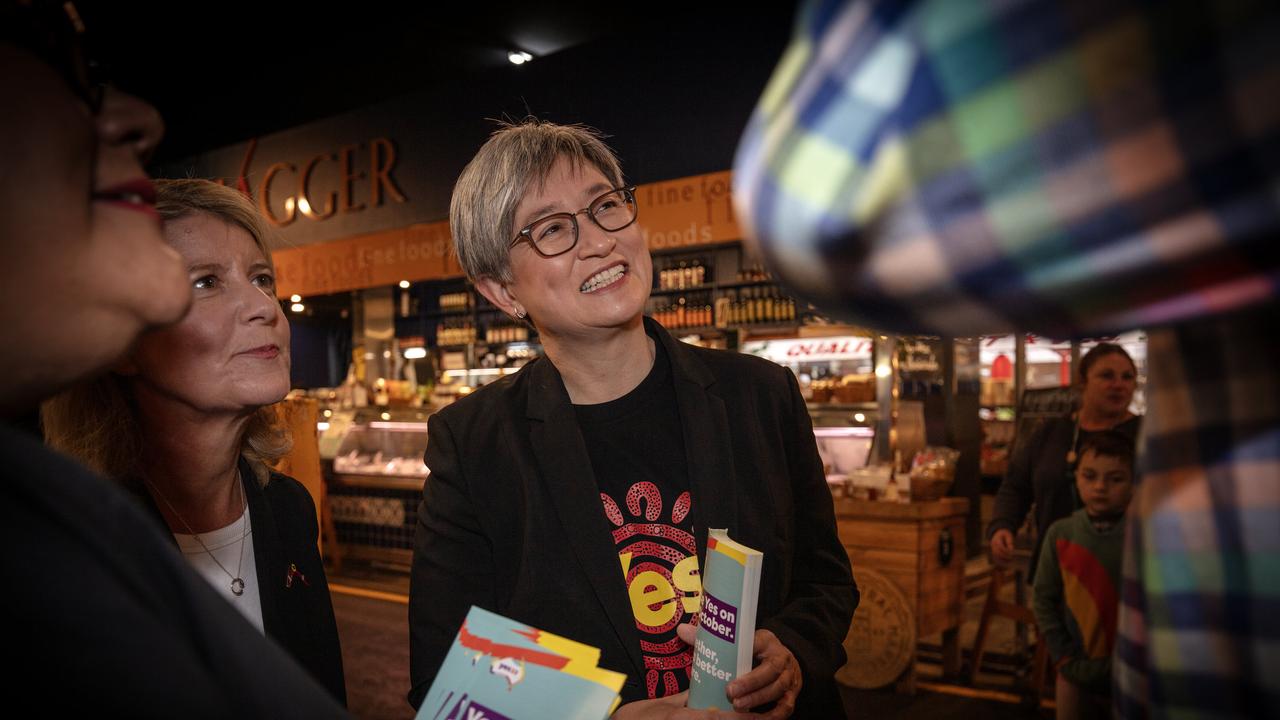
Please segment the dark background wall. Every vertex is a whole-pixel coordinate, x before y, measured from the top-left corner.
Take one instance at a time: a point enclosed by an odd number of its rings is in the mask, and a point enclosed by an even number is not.
[[[259,136],[247,177],[253,185],[272,162],[287,161],[300,166],[317,153],[331,153],[342,145],[388,136],[397,144],[398,162],[394,177],[410,201],[334,217],[322,222],[301,219],[282,229],[286,242],[304,244],[446,218],[453,180],[495,126],[493,119],[518,119],[530,114],[553,121],[586,123],[607,133],[630,182],[643,183],[729,169],[740,134],[788,39],[794,14],[794,3],[781,2],[751,8],[674,10],[664,23],[649,19],[519,67],[508,64],[485,68],[422,68],[410,60],[383,59],[376,69],[380,76],[401,73],[402,95]],[[248,147],[247,138],[221,147],[201,148],[195,156],[175,157],[171,148],[160,156],[156,169],[161,176],[237,177]],[[271,126],[273,103],[290,103],[288,92],[276,99],[238,103],[237,113],[263,113],[263,128]],[[314,186],[326,189],[336,182],[336,165],[320,165]],[[201,133],[198,123],[171,126],[170,133]],[[651,12],[632,4],[631,13]]]

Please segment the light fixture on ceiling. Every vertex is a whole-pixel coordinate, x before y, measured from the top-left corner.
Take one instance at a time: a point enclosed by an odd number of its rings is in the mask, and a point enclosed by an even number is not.
[[[290,302],[294,303],[298,303],[302,301],[302,297],[297,294],[293,294],[290,298]]]
[[[291,311],[295,313],[301,313],[305,311],[305,306],[301,303],[293,303],[291,306]]]
[[[403,289],[408,289],[411,287],[411,283],[407,280],[401,280],[399,283],[399,287]]]
[[[508,53],[508,59],[512,64],[521,65],[532,60],[533,56],[528,52],[520,50],[513,50]]]

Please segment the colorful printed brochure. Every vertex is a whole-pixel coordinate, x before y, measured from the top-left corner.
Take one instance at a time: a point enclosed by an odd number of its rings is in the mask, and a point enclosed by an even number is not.
[[[726,687],[733,679],[752,670],[753,641],[763,553],[730,540],[725,529],[710,529],[703,578],[702,603],[691,671],[688,707],[699,709],[713,708],[732,711],[733,707],[727,698]]]
[[[417,720],[604,720],[615,710],[626,675],[597,667],[601,650],[534,628],[473,606],[470,610],[416,716]]]

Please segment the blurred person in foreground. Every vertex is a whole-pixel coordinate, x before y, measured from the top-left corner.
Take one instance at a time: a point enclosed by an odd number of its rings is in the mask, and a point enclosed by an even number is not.
[[[1148,330],[1148,405],[1139,452],[1139,476],[1128,518],[1117,645],[1113,660],[1114,707],[1122,717],[1255,717],[1280,713],[1280,589],[1280,367],[1276,332],[1280,221],[1280,6],[1267,1],[1156,3],[1038,0],[1020,3],[884,2],[805,4],[792,41],[751,120],[735,161],[735,198],[740,216],[786,284],[828,310],[888,330],[958,336],[1032,331],[1052,337],[1107,335],[1139,327]]]
[[[314,502],[303,484],[270,468],[292,445],[275,405],[290,390],[290,328],[275,294],[275,275],[268,241],[272,233],[252,202],[240,191],[202,179],[156,180],[156,205],[166,242],[183,256],[194,304],[179,323],[144,333],[113,371],[72,387],[41,405],[41,420],[47,443],[131,491],[171,536],[187,561],[258,630],[281,645],[342,703],[346,696],[338,633],[324,568],[317,547],[319,529]]]
[[[845,662],[842,644],[858,599],[805,405],[794,376],[785,368],[749,355],[687,346],[643,314],[653,280],[650,254],[636,221],[639,210],[612,151],[588,128],[531,120],[497,130],[463,171],[453,193],[450,222],[461,264],[478,290],[500,310],[535,327],[546,355],[432,415],[425,461],[430,470],[419,512],[410,598],[412,703],[421,703],[471,604],[602,649],[600,666],[628,674],[616,718],[710,717],[713,713],[684,708],[692,660],[693,620],[699,609],[708,528],[727,528],[731,538],[764,552],[752,670],[728,684],[728,698],[739,712],[756,710],[771,718],[829,718],[844,714],[832,675]]]
[[[8,423],[33,411],[41,399],[115,363],[143,330],[180,320],[192,299],[180,256],[164,242],[154,204],[154,191],[140,164],[162,136],[161,120],[150,105],[102,86],[84,52],[83,25],[72,3],[5,0],[0,3],[0,93],[6,109],[0,119],[0,309],[0,406],[7,421],[0,427],[2,576],[11,584],[4,600],[4,629],[10,706],[25,714],[97,714],[116,717],[340,717],[344,715],[319,685],[210,590],[127,494]]]

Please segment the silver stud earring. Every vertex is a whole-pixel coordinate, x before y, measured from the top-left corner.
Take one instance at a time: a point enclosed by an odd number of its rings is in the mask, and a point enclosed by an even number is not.
[[[516,319],[521,320],[525,319],[527,313],[522,309],[516,307],[515,314]]]

